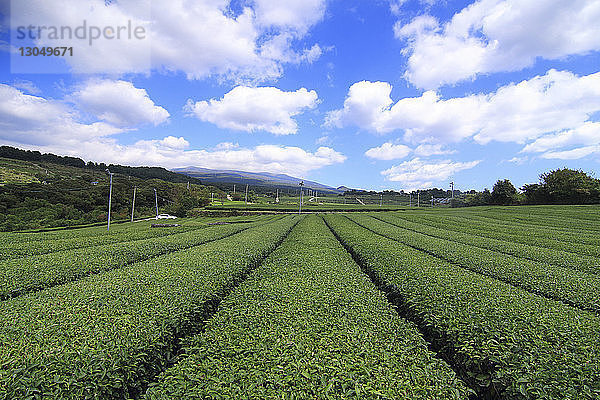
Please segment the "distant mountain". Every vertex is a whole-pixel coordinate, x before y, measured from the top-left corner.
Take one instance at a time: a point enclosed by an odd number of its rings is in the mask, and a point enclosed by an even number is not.
[[[297,189],[300,182],[304,180],[304,188],[314,189],[323,193],[331,193],[338,194],[344,191],[336,188],[321,184],[317,182],[305,180],[284,174],[276,174],[265,172],[258,173],[235,170],[218,170],[189,166],[191,167],[178,168],[171,170],[175,172],[199,179],[205,184],[215,184],[221,186],[225,184],[249,185],[249,186],[261,188]]]

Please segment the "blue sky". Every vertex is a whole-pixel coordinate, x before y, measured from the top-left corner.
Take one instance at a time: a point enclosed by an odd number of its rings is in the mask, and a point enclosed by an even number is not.
[[[412,189],[447,186],[452,179],[459,190],[490,188],[497,179],[510,178],[516,186],[537,181],[541,172],[564,166],[596,172],[600,155],[600,1],[479,0],[474,2],[423,0],[254,0],[230,2],[226,0],[122,0],[107,2],[96,0],[14,0],[10,9],[4,1],[0,50],[0,143],[18,147],[78,156],[88,160],[136,165],[186,166],[286,173],[331,185],[373,189]],[[18,40],[18,26],[79,26],[83,20],[102,29],[128,23],[144,27],[144,40],[98,38],[90,47],[86,39],[37,37],[33,40]],[[73,57],[21,57],[20,46],[73,46]]]

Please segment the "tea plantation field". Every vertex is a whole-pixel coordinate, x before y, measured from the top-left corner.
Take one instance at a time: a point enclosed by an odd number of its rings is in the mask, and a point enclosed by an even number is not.
[[[151,221],[115,225],[108,233],[101,227],[30,233],[0,233],[0,399],[573,399],[600,399],[600,206],[537,206],[533,207],[484,207],[465,209],[404,209],[386,212],[288,214],[189,219],[176,228],[150,228]]]

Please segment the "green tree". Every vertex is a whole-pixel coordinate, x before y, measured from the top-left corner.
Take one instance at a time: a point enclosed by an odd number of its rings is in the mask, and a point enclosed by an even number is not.
[[[492,202],[492,197],[491,192],[486,187],[482,192],[478,192],[472,193],[467,195],[466,202],[467,206],[477,206],[490,205]]]
[[[544,185],[538,184],[525,184],[521,189],[525,197],[525,202],[528,204],[550,204],[551,200],[549,194],[546,189]]]
[[[596,203],[600,202],[600,181],[587,174],[581,170],[576,170],[565,168],[551,171],[540,176],[540,182],[546,191],[549,198],[550,202],[561,204],[577,204]]]
[[[516,199],[517,191],[511,182],[507,179],[503,180],[498,180],[494,186],[491,195],[491,200],[493,204],[504,205],[509,205],[514,203]]]

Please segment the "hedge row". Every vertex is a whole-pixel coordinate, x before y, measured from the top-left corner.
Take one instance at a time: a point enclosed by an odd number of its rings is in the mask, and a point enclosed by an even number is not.
[[[106,222],[102,225],[84,226],[54,228],[46,231],[9,232],[0,232],[0,238],[6,239],[12,242],[24,242],[56,240],[80,238],[103,235],[106,234]],[[124,222],[120,223],[111,224],[111,232],[123,232],[135,230],[142,224],[148,224],[143,221],[139,221],[132,225]]]
[[[538,215],[532,216],[524,213],[520,215],[511,215],[504,212],[504,210],[495,210],[491,212],[473,212],[465,213],[472,217],[480,218],[494,223],[507,224],[514,224],[518,226],[530,227],[568,233],[576,233],[581,232],[587,234],[592,234],[597,233],[600,229],[596,221],[576,220],[567,216],[560,217],[544,215]]]
[[[307,398],[467,399],[468,391],[447,364],[433,356],[416,327],[400,317],[338,242],[319,216],[309,216],[302,221],[275,252],[243,283],[221,303],[220,310],[208,324],[204,332],[187,340],[185,344],[185,358],[167,371],[146,393],[145,399],[268,398]]]
[[[63,238],[46,239],[44,234],[40,237],[28,235],[24,237],[13,234],[4,237],[0,234],[0,260],[23,257],[73,249],[119,243],[167,236],[199,229],[208,226],[207,224],[218,219],[208,218],[200,218],[196,220],[175,221],[182,226],[165,229],[151,228],[150,225],[155,222],[140,222],[129,224],[123,229],[116,230],[111,227],[111,231],[107,232],[106,227],[99,231],[95,229],[91,231],[84,229],[80,230],[80,235],[67,235]],[[222,219],[217,221],[230,221],[243,220],[239,217]]]
[[[514,225],[504,225],[491,222],[484,222],[476,220],[472,220],[468,217],[457,216],[425,214],[421,215],[393,214],[410,221],[415,222],[453,231],[469,233],[474,235],[557,250],[595,257],[600,257],[600,238],[595,234],[591,235],[551,232],[547,230],[527,227],[518,227]]]
[[[0,398],[13,399],[39,399],[43,398],[68,399],[122,399],[139,395],[149,380],[163,370],[170,361],[181,337],[197,331],[221,298],[225,296],[246,274],[260,263],[284,238],[296,222],[292,216],[269,224],[252,228],[220,241],[165,255],[155,259],[0,303]]]
[[[513,232],[532,232],[547,238],[552,238],[556,240],[570,242],[574,241],[578,243],[587,244],[594,246],[600,245],[600,241],[596,231],[589,231],[576,226],[576,221],[567,219],[561,221],[567,224],[566,228],[552,225],[537,225],[533,219],[526,221],[512,221],[501,214],[490,216],[473,214],[465,213],[467,214],[454,216],[452,217],[461,219],[465,222],[478,225],[481,224],[496,227],[504,231]]]
[[[444,350],[457,366],[472,378],[472,383],[479,385],[481,396],[506,399],[597,399],[600,395],[600,342],[598,338],[600,319],[595,315],[537,295],[488,277],[458,267],[392,240],[384,238],[355,224],[345,217],[327,215],[326,220],[359,261],[396,296],[403,312],[413,318]]]
[[[390,214],[371,215],[376,218],[402,228],[438,238],[445,239],[465,244],[472,246],[508,254],[518,257],[582,271],[590,273],[600,273],[600,258],[593,257],[552,249],[544,248],[536,246],[474,235],[463,231],[459,232],[443,229],[405,220],[394,215]]]
[[[539,206],[515,207],[506,207],[499,209],[496,208],[488,209],[489,211],[500,210],[501,213],[507,215],[525,215],[533,217],[541,216],[544,217],[550,215],[562,218],[580,219],[586,221],[600,221],[600,218],[598,214],[598,205],[561,205],[563,206],[553,205],[551,206],[545,205]],[[479,210],[473,209],[471,211],[477,211]]]
[[[147,239],[135,241],[62,251],[30,257],[0,261],[0,300],[15,297],[21,294],[69,282],[90,274],[109,270],[171,252],[188,248],[211,241],[217,240],[239,232],[251,226],[266,223],[260,221],[252,224],[239,224],[212,226],[204,229],[165,237]]]
[[[349,216],[351,220],[384,236],[475,272],[501,280],[534,293],[562,301],[596,313],[600,312],[600,276],[571,269],[518,258],[505,254],[443,239],[435,238],[398,227],[367,216]]]
[[[0,247],[0,260],[12,259],[45,254],[73,249],[107,245],[146,239],[155,238],[188,232],[202,228],[199,224],[192,226],[183,226],[166,229],[137,229],[129,231],[77,238],[72,238],[53,240],[38,240],[23,242],[6,240]]]

